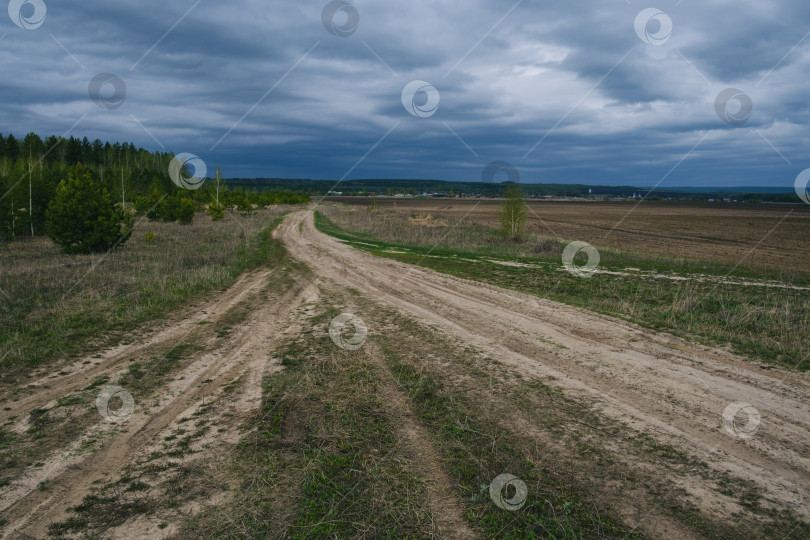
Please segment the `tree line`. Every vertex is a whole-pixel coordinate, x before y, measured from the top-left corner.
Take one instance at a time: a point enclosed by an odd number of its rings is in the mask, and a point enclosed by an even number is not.
[[[53,218],[49,222],[48,211],[54,202],[60,183],[67,183],[71,177],[85,183],[92,183],[93,187],[128,215],[134,212],[144,214],[150,219],[190,223],[197,210],[207,209],[213,220],[223,218],[229,207],[248,212],[255,206],[305,203],[309,196],[281,189],[265,192],[252,192],[241,188],[229,189],[218,170],[216,179],[206,181],[202,188],[192,191],[179,188],[171,180],[167,169],[175,154],[167,152],[153,152],[129,143],[91,141],[86,138],[48,136],[43,139],[35,133],[30,133],[23,138],[0,134],[0,239],[7,241],[22,236],[36,236],[49,234],[49,228],[54,228]],[[70,207],[80,213],[80,207]]]

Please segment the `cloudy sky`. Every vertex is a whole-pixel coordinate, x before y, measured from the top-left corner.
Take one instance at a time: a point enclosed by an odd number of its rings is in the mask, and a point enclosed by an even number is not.
[[[810,11],[806,0],[662,0],[652,4],[635,0],[538,1],[412,0],[408,2],[293,0],[283,2],[190,0],[122,2],[91,0],[10,0],[8,17],[0,19],[0,132],[52,134],[134,142],[143,147],[196,154],[211,167],[218,163],[227,177],[350,178],[422,178],[478,181],[488,163],[499,159],[516,167],[523,181],[676,186],[792,185],[797,174],[810,166]]]

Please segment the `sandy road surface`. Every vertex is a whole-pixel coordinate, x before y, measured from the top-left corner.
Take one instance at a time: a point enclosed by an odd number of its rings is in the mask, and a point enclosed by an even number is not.
[[[666,334],[654,332],[623,321],[543,299],[448,276],[357,251],[316,230],[312,211],[302,211],[289,215],[275,233],[295,257],[308,264],[318,276],[355,289],[373,299],[395,307],[479,349],[524,374],[563,389],[567,395],[584,401],[600,412],[708,464],[710,468],[753,482],[776,507],[788,508],[807,520],[810,514],[810,389],[807,376],[763,369],[724,351],[707,348]],[[734,512],[745,511],[702,476],[684,473],[683,478],[672,478],[673,486],[686,490],[698,507],[722,519],[733,519]],[[761,423],[753,439],[742,439],[725,432],[720,422],[727,405],[745,401],[760,411]],[[654,457],[637,466],[656,469]]]
[[[59,397],[65,396],[87,384],[94,376],[120,374],[130,359],[167,350],[184,340],[205,344],[203,351],[190,359],[170,381],[147,400],[135,396],[136,407],[133,415],[117,431],[102,420],[72,445],[51,455],[38,467],[25,473],[0,490],[0,513],[6,521],[0,532],[2,538],[42,538],[48,536],[48,526],[68,517],[67,509],[78,504],[94,485],[115,479],[124,468],[155,447],[181,422],[189,420],[203,404],[217,398],[225,399],[227,415],[213,419],[220,428],[218,439],[201,452],[216,453],[217,445],[229,437],[228,431],[234,432],[249,412],[259,407],[261,400],[261,383],[263,375],[281,368],[271,352],[285,336],[298,330],[301,304],[318,296],[314,283],[299,281],[276,293],[263,292],[274,270],[249,273],[216,299],[201,306],[176,315],[176,324],[139,342],[108,351],[88,365],[81,361],[62,375],[50,375],[25,388],[25,394],[3,402],[9,407],[4,416],[23,413],[33,407],[51,407]],[[246,320],[233,329],[227,338],[217,340],[213,328],[197,326],[202,321],[214,323],[244,302],[253,307]],[[137,528],[128,525],[123,531],[107,530],[104,537],[155,537],[172,531],[160,531],[150,523]],[[105,432],[109,438],[100,449],[92,452],[79,452],[83,440]],[[241,385],[238,393],[223,396],[223,387],[237,382]],[[43,481],[52,486],[46,491],[36,489]]]

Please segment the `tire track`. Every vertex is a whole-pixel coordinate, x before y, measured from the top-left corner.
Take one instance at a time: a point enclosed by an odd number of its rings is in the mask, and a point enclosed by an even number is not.
[[[261,374],[268,369],[270,352],[285,339],[290,330],[299,326],[292,316],[305,299],[313,295],[314,285],[298,282],[281,294],[267,299],[258,299],[260,304],[243,324],[233,330],[230,338],[214,351],[204,353],[187,365],[159,395],[157,404],[150,411],[138,408],[119,431],[98,450],[64,467],[57,467],[53,476],[45,479],[53,484],[48,492],[31,489],[17,495],[7,506],[4,516],[8,521],[3,538],[16,534],[42,537],[47,535],[49,525],[67,517],[67,509],[78,504],[94,485],[107,481],[149,445],[159,440],[159,436],[181,415],[234,380],[246,375],[251,387],[249,404],[242,403],[241,409],[259,407],[261,396]],[[265,283],[271,272],[263,272],[243,281],[241,286],[213,302],[211,306],[234,306],[246,300],[248,295]],[[65,457],[60,453],[51,459],[57,461]],[[228,421],[239,423],[238,416]],[[244,402],[245,395],[236,398]]]
[[[174,315],[167,321],[168,327],[143,341],[113,348],[103,352],[100,358],[95,354],[81,358],[68,367],[43,376],[24,387],[30,394],[19,397],[17,393],[6,396],[0,404],[0,425],[9,419],[37,408],[45,407],[48,403],[84,387],[96,377],[112,372],[126,365],[132,357],[147,356],[169,348],[173,345],[186,339],[196,331],[200,331],[198,325],[202,322],[214,322],[271,278],[274,269],[246,275],[219,297],[179,316]]]
[[[728,352],[699,345],[613,318],[536,297],[444,275],[355,250],[316,230],[311,211],[290,214],[276,231],[293,256],[307,263],[316,274],[393,306],[489,354],[502,363],[563,390],[631,428],[708,463],[711,469],[753,482],[776,507],[788,508],[806,519],[810,518],[807,502],[810,491],[810,385],[806,376],[774,369],[766,370]],[[747,401],[762,412],[762,424],[754,439],[742,440],[727,434],[720,425],[725,406],[737,401]],[[738,509],[706,479],[673,478],[673,484],[683,483],[695,504],[706,512],[731,520]],[[647,466],[668,474],[652,457]]]

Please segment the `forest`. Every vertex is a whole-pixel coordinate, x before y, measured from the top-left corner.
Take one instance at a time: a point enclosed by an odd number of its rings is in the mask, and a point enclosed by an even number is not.
[[[56,193],[57,187],[78,165],[100,183],[111,199],[119,202],[124,209],[146,215],[150,219],[174,221],[179,217],[178,208],[204,210],[214,203],[225,209],[235,207],[242,211],[248,211],[254,206],[304,203],[310,197],[279,188],[269,191],[246,190],[242,187],[229,188],[224,180],[208,181],[198,190],[186,190],[176,186],[169,176],[168,167],[175,154],[168,152],[153,152],[130,143],[91,141],[86,138],[48,136],[44,139],[35,133],[30,133],[23,138],[0,134],[0,239],[7,241],[22,236],[37,236],[47,234],[47,210]],[[190,222],[188,216],[180,221]]]

